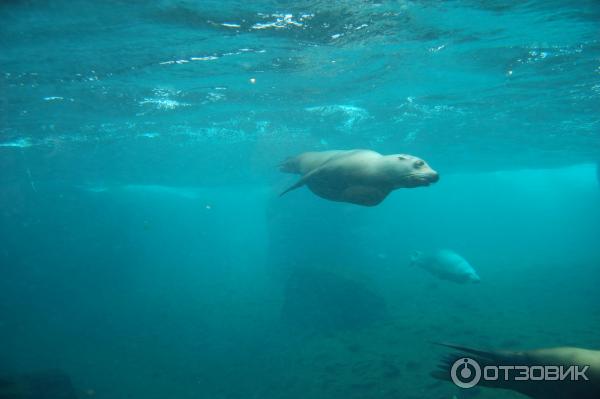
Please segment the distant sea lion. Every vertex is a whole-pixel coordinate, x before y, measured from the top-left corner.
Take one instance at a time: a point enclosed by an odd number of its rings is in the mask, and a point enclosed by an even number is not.
[[[480,282],[480,278],[474,268],[470,265],[468,261],[458,254],[453,251],[443,249],[427,254],[420,251],[415,251],[411,257],[411,265],[423,268],[440,279],[451,281],[458,283],[475,283]]]
[[[281,193],[281,195],[305,185],[315,194],[328,200],[352,203],[365,206],[375,206],[385,199],[390,192],[399,188],[412,188],[422,186],[426,186],[439,180],[439,175],[423,160],[413,156],[404,154],[382,155],[372,150],[334,150],[319,152],[307,152],[286,160],[279,166],[282,172],[301,174],[302,176],[299,181]]]
[[[438,370],[432,373],[432,377],[450,381],[452,377],[450,372],[454,363],[459,359],[467,357],[476,361],[482,370],[487,366],[579,366],[580,370],[588,366],[585,375],[590,380],[579,379],[573,381],[569,378],[562,380],[529,380],[523,381],[515,380],[514,376],[522,374],[511,373],[508,380],[502,377],[496,380],[480,379],[476,386],[505,389],[516,391],[535,399],[600,399],[600,351],[571,347],[564,347],[550,348],[526,351],[484,351],[455,345],[441,344],[441,345],[461,351],[448,357],[438,366]],[[500,375],[504,376],[504,372],[500,371]]]

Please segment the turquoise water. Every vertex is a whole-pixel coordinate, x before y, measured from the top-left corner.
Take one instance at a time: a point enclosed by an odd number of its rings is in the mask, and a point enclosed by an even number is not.
[[[0,8],[0,374],[11,375],[57,369],[69,376],[79,398],[307,398],[524,398],[515,393],[482,388],[463,390],[429,376],[446,351],[431,342],[450,342],[473,347],[523,349],[569,345],[599,349],[600,305],[600,189],[596,166],[600,156],[600,4],[595,1],[268,1],[112,1],[4,1]],[[440,181],[428,187],[396,190],[379,206],[370,208],[324,200],[303,188],[278,197],[297,177],[278,172],[279,162],[300,152],[367,147],[385,154],[406,153],[421,157],[440,173]],[[413,250],[430,251],[448,247],[467,259],[481,278],[481,283],[458,285],[409,265]],[[1,392],[0,399],[23,398]]]

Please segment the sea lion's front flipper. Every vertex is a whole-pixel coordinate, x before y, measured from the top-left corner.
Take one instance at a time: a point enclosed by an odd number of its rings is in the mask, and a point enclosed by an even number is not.
[[[304,185],[308,180],[310,178],[320,171],[322,170],[323,166],[314,169],[307,173],[303,176],[294,184],[279,194],[280,197],[287,193]]]
[[[434,377],[444,379],[448,379],[451,366],[456,360],[462,357],[469,357],[474,359],[481,365],[483,365],[523,364],[526,360],[521,352],[503,351],[494,350],[490,351],[481,350],[468,347],[444,343],[436,343],[436,344],[457,350],[459,353],[452,354],[443,359],[441,364],[438,365],[438,368],[445,371],[445,375],[441,376],[438,374],[439,370],[434,373]]]
[[[475,361],[481,370],[489,366],[513,366],[532,365],[531,361],[525,353],[516,351],[500,351],[494,350],[488,351],[476,349],[450,344],[437,343],[440,345],[454,349],[460,352],[458,352],[446,355],[437,366],[437,369],[429,374],[436,379],[451,381],[452,379],[451,371],[453,367],[459,359],[469,358]],[[546,381],[541,381],[542,385],[529,381],[506,380],[502,378],[494,379],[482,379],[478,381],[478,386],[506,389],[516,391],[535,399],[564,398],[579,397],[577,396],[549,396],[550,391],[556,387],[553,385],[543,385]]]
[[[304,179],[302,177],[301,179],[296,182],[296,183],[285,190],[279,194],[280,197],[289,192],[304,185],[305,183]]]
[[[476,355],[484,358],[493,359],[497,358],[502,356],[501,352],[495,351],[485,351],[468,347],[462,346],[446,343],[442,343],[436,342],[435,344],[446,347],[451,348],[463,352],[473,355]]]

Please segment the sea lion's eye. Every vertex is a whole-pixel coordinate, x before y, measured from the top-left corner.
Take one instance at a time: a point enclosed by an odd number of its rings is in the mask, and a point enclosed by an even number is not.
[[[417,168],[422,168],[420,167],[424,166],[424,161],[420,160],[416,160],[418,161],[415,161],[414,166]]]

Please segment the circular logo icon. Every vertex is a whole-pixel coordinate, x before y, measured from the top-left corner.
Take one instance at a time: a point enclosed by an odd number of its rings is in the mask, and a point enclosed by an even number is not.
[[[450,371],[452,380],[454,384],[461,388],[471,388],[478,384],[481,378],[481,369],[478,363],[474,360],[470,358],[461,358],[454,362]]]

